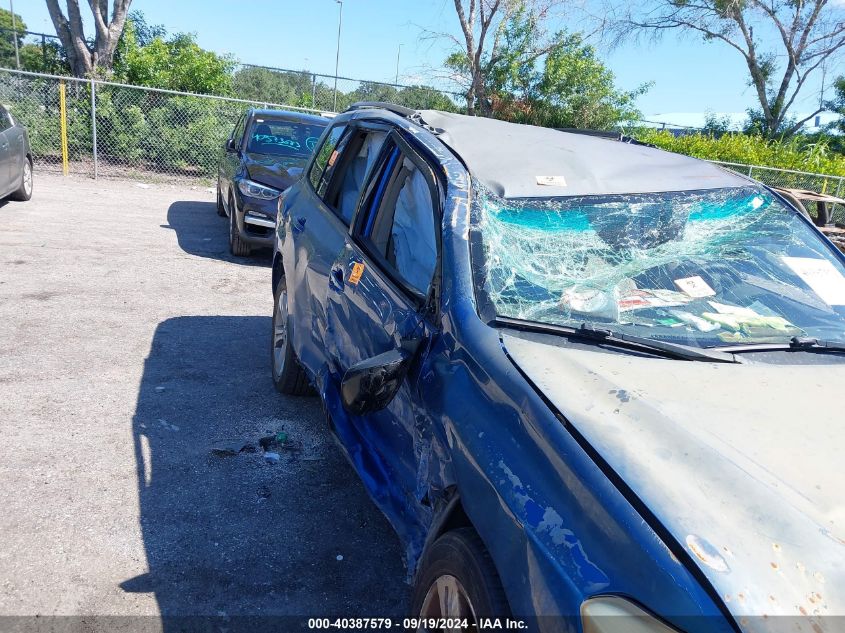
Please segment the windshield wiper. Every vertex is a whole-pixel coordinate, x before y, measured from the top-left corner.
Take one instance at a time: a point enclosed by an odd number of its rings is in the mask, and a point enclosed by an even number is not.
[[[751,352],[784,351],[790,352],[801,351],[815,353],[845,353],[845,343],[830,341],[819,340],[811,337],[796,337],[791,338],[790,343],[756,343],[720,348],[725,352],[736,353]]]
[[[497,324],[521,330],[557,334],[589,341],[640,351],[644,350],[657,353],[661,355],[683,360],[709,362],[736,363],[743,362],[739,358],[730,353],[711,349],[690,347],[686,345],[620,333],[610,329],[590,327],[584,324],[577,328],[540,323],[505,317],[497,317],[495,321]]]

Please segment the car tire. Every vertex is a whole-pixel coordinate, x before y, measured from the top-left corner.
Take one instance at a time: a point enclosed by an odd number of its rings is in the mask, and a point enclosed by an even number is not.
[[[10,195],[11,200],[22,201],[27,201],[31,199],[33,188],[33,167],[31,159],[25,158],[21,179],[20,187]]]
[[[473,528],[460,528],[445,533],[432,544],[423,557],[414,588],[411,617],[456,618],[476,621],[480,618],[505,618],[510,616],[510,609],[498,574],[489,553]],[[457,600],[450,600],[449,596],[454,596]]]
[[[216,197],[216,210],[218,215],[222,217],[226,217],[226,211],[223,202],[220,190],[219,181],[218,183]]]
[[[272,378],[276,389],[281,393],[288,395],[301,396],[308,395],[312,393],[305,371],[301,366],[291,344],[289,333],[289,315],[287,307],[287,301],[286,280],[284,275],[278,282],[274,291],[274,304],[272,322],[271,345],[271,368]]]
[[[231,254],[237,256],[246,256],[250,255],[251,249],[249,245],[241,237],[237,228],[236,211],[234,200],[230,196],[229,211],[229,244]]]

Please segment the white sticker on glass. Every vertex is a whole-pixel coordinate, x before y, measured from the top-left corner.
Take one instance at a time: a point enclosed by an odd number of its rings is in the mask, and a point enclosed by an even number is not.
[[[677,287],[686,294],[692,297],[703,297],[712,296],[716,294],[714,290],[699,276],[695,276],[691,277],[673,280]]]
[[[788,266],[824,301],[829,305],[845,305],[845,277],[833,265],[830,261],[822,259],[798,257],[782,257],[783,262]]]
[[[565,178],[562,176],[536,176],[536,185],[549,186],[565,187],[567,186]]]

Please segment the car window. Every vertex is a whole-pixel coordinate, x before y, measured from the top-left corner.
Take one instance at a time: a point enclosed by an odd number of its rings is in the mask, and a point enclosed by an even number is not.
[[[0,131],[4,131],[10,128],[13,124],[10,115],[4,107],[0,107]]]
[[[235,146],[239,148],[241,144],[243,136],[245,119],[246,115],[244,113],[238,120],[233,130],[230,138],[235,141]]]
[[[309,122],[302,122],[273,119],[265,117],[255,117],[252,122],[248,136],[247,152],[275,156],[285,156],[306,158],[312,153],[325,126]]]
[[[321,186],[321,182],[325,182],[322,177],[327,167],[332,167],[337,159],[336,148],[346,128],[344,125],[337,125],[331,129],[316,154],[311,164],[309,172],[309,181],[320,196],[324,192],[325,186]]]
[[[387,136],[385,131],[374,131],[366,132],[362,131],[349,147],[348,151],[355,153],[351,156],[344,156],[342,170],[338,175],[340,183],[332,197],[330,206],[336,208],[338,214],[347,225],[351,223],[355,208],[364,184],[365,178],[375,162]]]
[[[413,290],[427,297],[436,268],[437,256],[437,235],[430,169],[402,154],[395,148],[380,179],[386,186],[377,185],[377,189],[383,189],[379,200],[374,200],[377,210],[363,228],[366,233],[364,239],[378,253],[397,276]]]

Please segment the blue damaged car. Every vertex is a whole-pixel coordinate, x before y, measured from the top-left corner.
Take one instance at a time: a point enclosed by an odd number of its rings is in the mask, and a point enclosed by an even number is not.
[[[281,196],[273,268],[272,372],[276,388],[289,395],[317,391],[344,452],[403,542],[414,591],[410,624],[416,630],[483,630],[496,626],[542,631],[630,632],[839,631],[845,614],[845,494],[842,483],[845,443],[841,390],[845,380],[845,260],[806,214],[763,185],[714,165],[636,144],[435,111],[412,111],[383,104],[358,104],[336,118],[323,135],[303,178]]]

